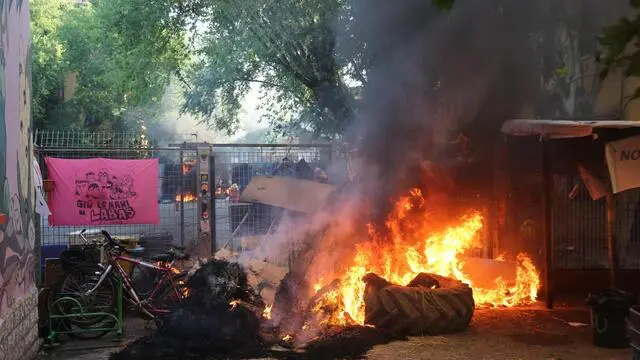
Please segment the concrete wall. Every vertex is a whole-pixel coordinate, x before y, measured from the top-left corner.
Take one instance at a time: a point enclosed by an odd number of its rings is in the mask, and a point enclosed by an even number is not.
[[[38,349],[37,306],[37,292],[35,284],[36,260],[34,251],[35,239],[33,208],[33,191],[31,185],[31,146],[28,133],[31,121],[30,110],[31,83],[30,64],[31,49],[30,45],[29,8],[29,0],[2,0],[0,4],[0,212],[6,220],[0,226],[0,360],[27,360],[34,357]]]

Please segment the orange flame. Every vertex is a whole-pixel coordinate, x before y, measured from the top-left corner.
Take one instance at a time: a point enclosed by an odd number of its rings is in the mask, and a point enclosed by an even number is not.
[[[190,293],[190,289],[187,287],[185,282],[180,280],[180,281],[177,282],[177,285],[179,285],[179,288],[181,292],[182,297],[184,298],[188,297]]]
[[[449,227],[434,228],[431,213],[424,209],[425,201],[420,190],[414,189],[406,196],[401,198],[396,204],[386,223],[388,235],[382,236],[370,228],[368,241],[357,245],[353,259],[340,278],[340,283],[338,287],[325,293],[317,304],[314,310],[330,314],[325,322],[333,324],[364,323],[364,296],[365,284],[362,279],[368,273],[374,273],[395,284],[406,285],[420,273],[432,273],[457,279],[472,286],[475,301],[478,306],[512,306],[528,304],[535,301],[540,284],[537,270],[527,255],[521,254],[517,256],[515,283],[510,285],[500,277],[496,279],[493,288],[473,287],[473,273],[465,273],[463,256],[467,250],[477,245],[479,232],[483,226],[483,218],[478,212],[472,212],[462,218],[460,223]],[[316,292],[324,285],[321,280],[314,288]]]
[[[271,315],[272,305],[269,305],[265,307],[262,314],[265,319],[271,319]]]
[[[227,196],[230,194],[230,190],[231,189],[220,186],[216,187],[215,195],[218,197],[223,196]]]
[[[194,194],[190,193],[183,193],[182,198],[183,202],[191,202],[196,201],[196,197]],[[176,202],[180,202],[181,200],[181,194],[176,194],[175,200]]]

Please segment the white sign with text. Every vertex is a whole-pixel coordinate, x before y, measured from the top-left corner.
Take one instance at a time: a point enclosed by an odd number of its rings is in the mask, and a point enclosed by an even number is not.
[[[640,136],[636,136],[629,138],[612,142],[606,144],[605,149],[607,163],[611,179],[612,189],[615,194],[627,190],[640,187]]]

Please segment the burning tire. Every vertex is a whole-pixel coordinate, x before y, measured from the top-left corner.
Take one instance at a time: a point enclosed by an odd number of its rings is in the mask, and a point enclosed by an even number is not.
[[[364,279],[367,283],[365,291],[365,323],[401,334],[418,336],[423,335],[435,335],[459,332],[467,329],[472,318],[475,306],[472,290],[468,285],[456,280],[432,274],[420,274],[407,286],[392,285],[385,280],[373,274],[369,274]]]

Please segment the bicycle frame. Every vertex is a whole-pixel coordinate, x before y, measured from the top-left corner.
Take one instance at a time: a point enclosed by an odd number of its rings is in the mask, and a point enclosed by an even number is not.
[[[120,278],[121,278],[124,289],[131,297],[130,301],[147,315],[154,317],[158,314],[166,314],[171,311],[158,309],[150,305],[150,300],[154,299],[158,292],[167,281],[171,284],[173,290],[176,296],[181,296],[174,283],[171,275],[175,273],[171,262],[166,266],[161,266],[148,262],[127,256],[123,255],[111,255],[108,265],[98,281],[94,287],[86,292],[86,297],[95,291],[109,275],[114,268]],[[131,278],[117,261],[123,261],[149,268],[161,273],[162,275],[161,279],[155,283],[151,292],[145,300],[141,300],[134,287]]]

